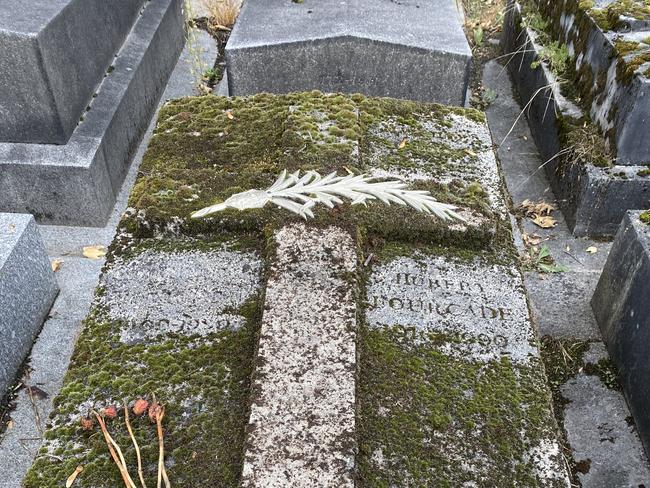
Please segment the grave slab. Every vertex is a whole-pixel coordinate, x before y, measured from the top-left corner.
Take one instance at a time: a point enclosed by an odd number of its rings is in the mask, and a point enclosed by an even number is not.
[[[650,179],[646,166],[649,152],[645,152],[646,156],[639,159],[626,159],[619,148],[616,158],[609,156],[601,158],[592,157],[597,150],[591,148],[587,154],[574,150],[576,142],[591,138],[605,142],[598,133],[582,133],[588,113],[565,96],[560,88],[566,85],[560,82],[547,63],[537,63],[543,56],[544,47],[537,42],[539,35],[525,25],[522,6],[512,1],[505,18],[503,48],[509,54],[507,66],[518,92],[536,144],[542,157],[543,167],[567,221],[575,236],[603,237],[612,236],[616,233],[621,220],[628,209],[650,207]],[[627,107],[617,113],[628,113],[628,106],[620,100],[616,106]],[[643,109],[638,114],[646,114],[650,111]],[[635,137],[637,142],[648,138]]]
[[[110,4],[102,0],[38,0],[25,3],[3,2],[0,6],[0,72],[0,142],[13,142],[63,144],[70,138],[92,96],[139,14],[145,0],[119,0]]]
[[[266,287],[265,307],[260,334],[244,465],[242,487],[304,487],[321,486],[354,487],[356,336],[356,305],[354,287],[349,277],[355,273],[357,260],[354,242],[347,232],[334,228],[320,230],[310,229],[303,225],[283,227],[274,237],[277,248],[270,267],[271,278]]]
[[[147,4],[112,64],[113,70],[104,78],[90,107],[66,144],[0,143],[0,211],[32,213],[39,223],[95,226],[104,224],[108,217],[135,150],[154,110],[183,45],[184,26],[180,0],[154,0]]]
[[[21,214],[10,214],[0,213],[0,333],[2,337],[0,344],[0,397],[4,397],[8,387],[12,385],[22,363],[29,353],[33,342],[40,330],[43,323],[58,292],[58,287],[35,222],[32,216]]]
[[[326,92],[344,92],[464,105],[468,86],[471,52],[463,31],[461,17],[455,0],[435,0],[424,2],[406,1],[402,2],[357,0],[308,0],[304,2],[251,0],[245,3],[226,47],[229,91],[231,95],[246,95],[263,92],[280,93],[317,89]]]
[[[620,376],[628,402],[646,452],[650,452],[650,415],[647,408],[650,397],[650,364],[648,360],[648,346],[650,339],[650,303],[648,299],[650,292],[650,226],[640,220],[642,211],[630,211],[625,216],[616,237],[602,274],[591,302],[594,313],[610,355],[619,370]]]
[[[383,465],[368,462],[381,443],[381,456],[404,468],[390,472],[390,483],[430,486],[456,482],[462,465],[462,482],[506,486],[515,478],[523,485],[567,486],[563,465],[557,465],[556,431],[534,334],[529,320],[501,184],[483,114],[476,111],[418,102],[310,92],[279,96],[264,94],[244,98],[200,97],[172,101],[164,107],[107,261],[94,309],[85,324],[47,436],[46,451],[64,457],[64,464],[45,456],[37,460],[27,478],[26,487],[42,486],[42,479],[61,481],[82,461],[86,485],[98,488],[114,486],[119,475],[99,437],[73,426],[88,408],[154,390],[169,407],[165,428],[167,469],[175,486],[381,486],[387,478]],[[365,296],[374,276],[400,259],[408,260],[409,271],[423,262],[429,275],[445,265],[463,275],[460,294],[450,291],[449,300],[475,304],[457,321],[457,331],[430,343],[387,344],[374,350],[372,332],[381,336],[386,328],[369,326]],[[290,189],[267,190],[284,171],[317,171],[323,181],[332,171],[354,180],[370,174],[385,184],[400,176],[408,190],[428,191],[441,203],[455,205],[467,222],[448,221],[379,199],[352,206],[350,193],[332,207],[315,203],[305,221],[287,201],[266,199]],[[186,264],[183,255],[227,252],[245,253],[250,266],[259,262],[259,287],[241,307],[224,301],[248,286],[250,274],[231,256],[222,260],[230,265],[217,271],[202,258]],[[245,325],[212,332],[199,321],[188,326],[169,315],[181,300],[177,315],[193,317],[199,311],[245,317]],[[137,424],[147,458],[158,453],[157,438],[143,423]],[[375,417],[375,407],[393,408],[397,423],[367,428]],[[437,440],[456,440],[457,458],[446,457]],[[220,211],[207,218],[191,219],[192,212],[214,204]],[[110,425],[122,447],[131,445],[120,423]],[[420,403],[414,404],[401,392],[411,384]],[[418,296],[441,302],[447,297],[420,292]],[[414,445],[404,443],[399,433],[412,434]],[[486,292],[480,293],[480,274],[486,274]],[[400,366],[390,378],[385,374],[394,365]],[[434,452],[439,457],[423,457],[421,452]]]

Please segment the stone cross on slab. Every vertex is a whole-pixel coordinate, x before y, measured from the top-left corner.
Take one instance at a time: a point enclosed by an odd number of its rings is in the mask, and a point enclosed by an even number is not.
[[[453,184],[470,173],[483,175],[475,185],[486,195],[491,216],[480,216],[495,225],[504,217],[496,166],[486,126],[458,112],[437,118],[414,107],[412,127],[385,113],[362,130],[361,144],[367,143],[364,154],[349,150],[350,165],[363,170],[325,173],[327,161],[312,163],[308,157],[293,173],[284,169],[267,189],[246,189],[191,214],[193,218],[245,215],[268,206],[276,219],[273,236],[274,255],[269,264],[270,278],[267,282],[244,463],[243,486],[354,486],[355,467],[369,487],[378,480],[418,478],[416,484],[429,485],[441,478],[432,465],[429,472],[413,474],[402,458],[404,449],[412,449],[413,457],[435,458],[447,450],[481,454],[467,459],[458,479],[477,477],[517,483],[517,478],[508,479],[490,447],[483,446],[481,437],[492,428],[509,430],[499,449],[512,449],[513,462],[528,463],[529,474],[545,484],[561,486],[566,480],[547,397],[522,396],[521,404],[508,398],[482,398],[482,388],[512,388],[528,392],[543,388],[543,378],[536,373],[540,360],[521,282],[515,263],[511,261],[496,265],[478,256],[466,264],[445,255],[464,245],[444,243],[449,251],[418,251],[410,242],[418,240],[417,233],[402,239],[403,244],[396,256],[378,258],[372,269],[359,269],[358,241],[345,223],[345,214],[360,206],[380,218],[389,205],[402,207],[404,223],[411,215],[420,213],[444,235],[455,229],[461,239],[472,230],[472,194],[467,191],[452,204],[437,201],[428,190],[410,188],[416,182]],[[410,377],[402,364],[392,364],[375,344],[377,337],[408,355],[422,356],[422,368]],[[437,382],[435,373],[427,368],[440,368],[468,386],[466,403],[484,404],[485,413],[469,413],[458,405],[461,384]],[[392,381],[402,373],[407,382],[444,393],[449,397],[429,402]],[[303,115],[320,121],[317,128],[323,132],[331,115],[324,106]],[[525,432],[531,408],[545,410],[533,435]],[[430,429],[438,430],[438,446],[429,446],[414,440]],[[366,296],[361,307],[355,291],[361,274],[368,274]],[[291,222],[290,215],[328,223],[325,227]],[[444,155],[437,160],[425,152],[428,145],[441,145]],[[491,418],[492,408],[508,410],[514,418]],[[403,157],[400,165],[381,166],[392,154]],[[309,100],[324,105],[333,97],[318,96]],[[363,127],[363,106],[352,111]],[[404,439],[392,439],[392,432],[406,430]],[[462,170],[451,162],[454,157],[466,161]],[[493,238],[496,228],[486,233],[482,247]],[[431,415],[440,415],[439,425],[429,424]],[[366,217],[352,221],[358,227],[364,227]],[[434,351],[445,360],[428,361]],[[301,136],[303,145],[310,146],[310,136]],[[416,398],[422,409],[407,405]],[[310,149],[317,153],[324,149],[313,143]],[[361,425],[354,409],[360,408]]]

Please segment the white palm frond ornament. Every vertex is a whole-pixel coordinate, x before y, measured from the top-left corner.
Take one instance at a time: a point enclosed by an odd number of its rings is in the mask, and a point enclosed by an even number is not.
[[[376,178],[365,175],[353,175],[339,176],[334,172],[323,177],[315,171],[307,171],[301,178],[299,170],[290,174],[284,169],[274,184],[266,190],[249,190],[233,195],[222,203],[206,207],[192,214],[191,218],[202,218],[231,207],[239,210],[261,208],[270,202],[295,213],[306,219],[315,217],[311,209],[319,202],[330,208],[343,202],[342,198],[350,199],[352,205],[363,204],[376,199],[387,205],[393,203],[409,206],[420,212],[435,215],[444,220],[456,219],[465,222],[464,218],[455,212],[455,206],[439,202],[427,191],[406,189],[407,183],[398,180],[386,181],[372,181]]]

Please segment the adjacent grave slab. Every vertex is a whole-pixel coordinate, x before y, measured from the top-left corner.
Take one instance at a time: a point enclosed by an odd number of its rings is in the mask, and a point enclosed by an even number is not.
[[[15,142],[65,144],[69,138],[90,101],[94,91],[101,81],[141,10],[144,0],[121,0],[109,3],[102,0],[36,0],[25,3],[3,2],[0,6],[0,116],[0,142]]]
[[[0,211],[32,213],[39,222],[90,226],[102,225],[107,219],[128,168],[131,158],[150,119],[183,45],[184,26],[180,0],[154,0],[147,3],[117,57],[112,63],[113,70],[107,74],[83,119],[64,145],[16,143],[0,143]]]
[[[247,95],[261,92],[284,93],[295,91],[318,89],[327,92],[344,92],[464,105],[468,86],[471,52],[464,34],[457,4],[454,0],[411,1],[367,0],[308,0],[301,2],[286,0],[252,0],[245,3],[226,47],[229,91],[231,95]]]
[[[625,393],[646,451],[650,451],[650,415],[647,408],[650,397],[650,364],[648,360],[648,345],[650,341],[650,267],[650,219],[649,212],[630,211],[625,216],[615,240],[591,303],[610,355],[619,370]]]
[[[169,407],[166,423],[167,468],[174,486],[370,486],[414,484],[428,486],[463,483],[505,487],[514,483],[566,486],[566,474],[558,459],[556,432],[536,339],[531,328],[502,190],[483,114],[475,111],[416,102],[310,92],[280,96],[266,94],[243,98],[200,97],[174,101],[164,106],[108,260],[95,305],[82,333],[48,436],[47,451],[65,459],[39,458],[28,475],[26,487],[60,484],[80,462],[85,468],[78,481],[84,487],[114,487],[119,476],[98,435],[74,427],[89,408],[154,391]],[[244,210],[230,208],[207,219],[189,219],[191,212],[256,188],[267,189],[283,170],[366,173],[389,179],[403,177],[410,189],[426,189],[442,202],[456,204],[467,222],[448,222],[400,206],[371,201],[362,205],[313,206],[314,218],[307,222],[287,209],[272,205]],[[447,314],[446,320],[411,314],[413,330],[435,324],[439,331],[412,338],[392,331],[401,328],[400,316],[384,315],[397,323],[380,325],[364,296],[385,294],[390,308],[395,276],[407,272],[409,284],[439,275],[441,290],[398,289],[402,299],[427,299],[427,309]],[[136,420],[145,460],[157,455],[157,441],[148,421]],[[131,445],[119,421],[109,425],[123,447]],[[239,294],[254,289],[248,300]]]
[[[567,45],[574,76],[569,79],[583,98],[588,113],[606,135],[616,157],[616,164],[631,166],[650,163],[650,143],[643,128],[650,120],[650,20],[650,12],[646,0],[615,0],[604,2],[569,0],[562,2],[551,0],[533,0],[548,23],[547,30],[553,38]]]
[[[2,337],[0,344],[0,397],[4,396],[9,386],[15,381],[18,370],[31,349],[33,341],[39,332],[43,323],[58,292],[58,287],[34,219],[31,215],[8,214],[0,213],[0,333]]]
[[[540,40],[545,36],[529,27],[542,15],[534,10],[526,18],[519,3],[512,2],[505,19],[503,46],[505,52],[511,53],[507,66],[516,86],[534,138],[543,160],[543,166],[569,226],[576,236],[610,236],[615,234],[621,220],[628,209],[650,207],[650,173],[647,166],[622,157],[620,150],[616,159],[607,146],[596,125],[589,121],[589,112],[575,102],[567,91],[572,84],[561,80],[571,79],[571,68],[560,74],[546,60],[550,49],[561,49],[556,45],[542,45]],[[566,55],[581,57],[577,48],[569,40]],[[612,107],[620,113],[628,113],[628,106],[619,100]],[[578,97],[583,103],[596,95]],[[644,164],[650,160],[650,152],[646,152],[645,160],[641,158]],[[567,63],[574,63],[574,57],[568,57]],[[648,139],[638,136],[637,141]],[[589,45],[598,43],[592,39]],[[638,114],[650,114],[649,110]]]
[[[264,488],[293,486],[306,488],[316,486],[354,487],[356,338],[356,306],[354,281],[349,278],[355,274],[357,257],[353,240],[347,232],[335,228],[311,229],[302,224],[283,228],[274,235],[276,251],[270,267],[271,276],[266,287],[265,308],[261,329],[243,474],[243,486]]]

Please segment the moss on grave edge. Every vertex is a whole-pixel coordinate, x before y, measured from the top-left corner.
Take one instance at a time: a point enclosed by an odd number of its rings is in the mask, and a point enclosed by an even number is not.
[[[420,126],[423,120],[435,123],[441,130],[450,125],[453,115],[463,116],[470,124],[484,124],[484,115],[475,110],[391,99],[369,99],[359,95],[323,95],[317,91],[279,96],[264,94],[241,98],[201,97],[187,98],[169,102],[161,111],[157,128],[147,151],[129,202],[129,214],[122,224],[123,230],[139,237],[175,234],[194,236],[217,231],[259,232],[267,225],[280,225],[301,219],[287,211],[270,207],[243,211],[227,210],[209,219],[193,220],[188,217],[195,210],[224,200],[231,195],[248,189],[268,187],[285,167],[289,171],[314,169],[322,173],[337,171],[341,174],[369,170],[367,160],[373,159],[371,167],[408,168],[417,159],[421,168],[433,175],[444,174],[447,166],[472,168],[476,163],[481,142],[472,142],[459,149],[438,141],[434,143]],[[499,217],[495,216],[480,181],[451,176],[450,181],[439,182],[434,179],[412,183],[412,188],[429,190],[440,201],[462,205],[473,212],[478,223],[462,230],[404,207],[371,203],[367,207],[343,205],[333,211],[318,205],[313,225],[336,225],[352,230],[359,226],[388,238],[451,243],[465,247],[480,249],[492,238]],[[392,138],[398,125],[408,141],[402,146],[384,137],[377,127],[389,122],[394,125],[387,129]]]
[[[368,326],[364,321],[365,295],[359,297],[360,319],[358,334],[357,437],[359,452],[357,459],[357,484],[360,488],[400,486],[404,485],[454,487],[467,483],[480,487],[507,486],[540,486],[540,481],[525,454],[547,440],[556,440],[558,433],[551,406],[551,400],[541,359],[534,359],[526,366],[512,364],[507,358],[485,363],[475,363],[452,357],[443,352],[442,345],[452,345],[459,339],[446,333],[429,333],[414,342],[406,327],[395,326],[379,330]],[[516,262],[512,242],[503,242],[505,253],[496,250],[474,253],[433,246],[413,246],[403,243],[391,243],[373,248],[375,260],[384,263],[400,256],[411,256],[415,259],[429,255],[442,255],[461,262],[511,265]],[[371,271],[365,267],[360,281],[365,284]],[[547,479],[544,486],[565,486],[561,481],[550,485]]]
[[[54,409],[45,436],[46,442],[24,481],[25,488],[60,487],[79,464],[85,468],[77,479],[75,487],[112,488],[123,485],[119,472],[111,459],[99,427],[87,432],[81,428],[80,419],[89,414],[90,405],[101,406],[117,405],[120,417],[107,421],[109,431],[123,450],[132,476],[136,476],[135,452],[127,433],[120,406],[141,397],[151,400],[153,392],[166,408],[164,422],[167,469],[174,486],[192,488],[199,486],[238,487],[242,468],[245,428],[248,421],[250,381],[261,315],[263,292],[262,287],[259,293],[244,304],[236,313],[246,318],[246,325],[236,331],[223,331],[203,337],[170,334],[141,344],[128,345],[120,342],[119,333],[124,324],[110,319],[103,308],[95,304],[84,323],[61,391],[54,401]],[[204,241],[116,240],[111,247],[107,266],[119,259],[127,259],[147,249],[170,251],[222,249],[224,245],[230,250],[261,253],[261,241],[250,236],[212,236]],[[158,447],[155,427],[147,416],[137,417],[131,414],[132,424],[142,452],[147,483],[155,486],[157,469]],[[100,296],[103,292],[100,285],[96,293]]]

